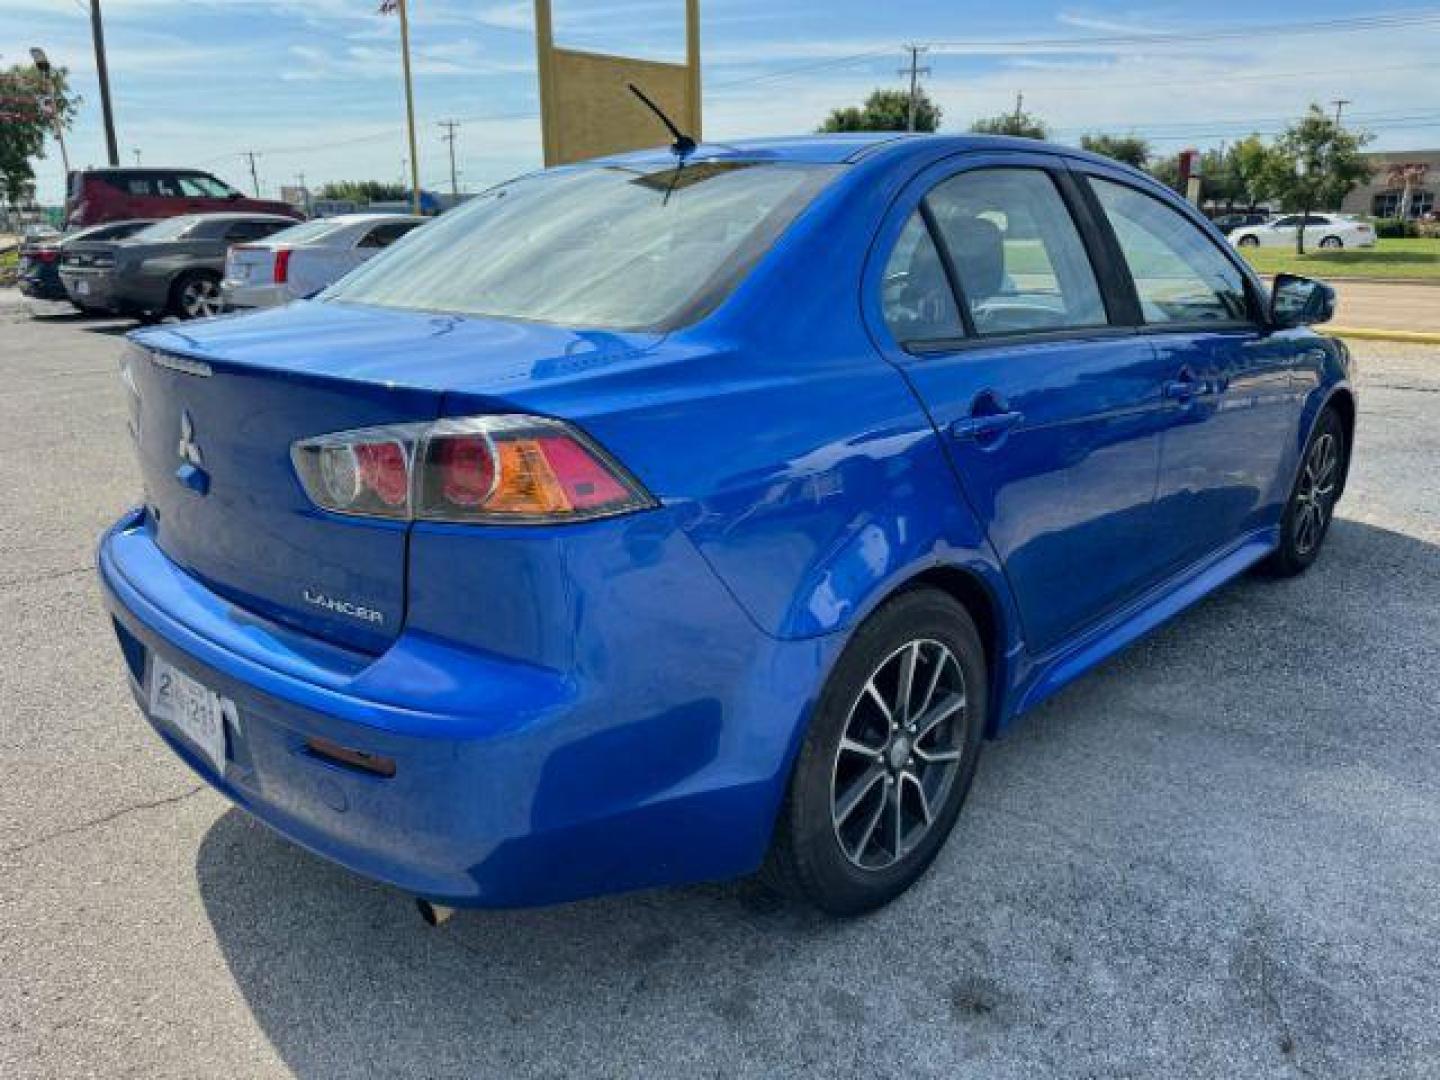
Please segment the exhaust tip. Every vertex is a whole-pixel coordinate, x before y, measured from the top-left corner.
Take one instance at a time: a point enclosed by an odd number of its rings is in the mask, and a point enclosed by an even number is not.
[[[428,926],[439,927],[449,920],[455,913],[455,908],[436,904],[422,898],[417,898],[416,905],[422,919]]]

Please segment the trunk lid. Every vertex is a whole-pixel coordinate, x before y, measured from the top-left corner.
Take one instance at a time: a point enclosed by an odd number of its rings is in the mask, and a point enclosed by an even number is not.
[[[62,269],[92,269],[98,267],[107,267],[113,265],[120,241],[72,241],[63,246],[60,257]]]
[[[278,247],[269,245],[247,244],[233,246],[229,249],[226,260],[224,276],[227,281],[245,284],[268,284],[274,282],[274,270]]]
[[[559,364],[568,371],[575,355],[595,352],[588,335],[551,327],[325,304],[303,303],[240,317],[160,328],[135,334],[126,377],[133,389],[132,412],[147,502],[154,519],[158,545],[173,562],[240,607],[349,648],[378,653],[402,630],[405,612],[408,523],[327,513],[310,503],[291,464],[290,448],[297,440],[358,428],[436,419],[450,389],[463,388],[488,412],[515,408],[506,401]],[[654,335],[605,335],[609,348],[632,355]]]

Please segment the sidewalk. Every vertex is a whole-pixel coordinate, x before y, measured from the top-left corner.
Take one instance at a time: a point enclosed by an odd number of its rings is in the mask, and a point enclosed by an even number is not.
[[[1334,322],[1336,327],[1419,333],[1440,334],[1440,286],[1372,283],[1347,281],[1333,283],[1340,299]]]

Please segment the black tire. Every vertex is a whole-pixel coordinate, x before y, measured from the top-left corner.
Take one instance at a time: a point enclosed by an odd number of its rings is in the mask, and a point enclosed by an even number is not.
[[[836,916],[854,916],[879,908],[903,893],[925,872],[948,837],[973,781],[986,714],[988,681],[984,650],[974,622],[964,607],[942,591],[926,588],[904,591],[877,610],[854,635],[828,679],[794,768],[762,876],[774,888]],[[931,731],[909,736],[905,724],[886,723],[899,714],[900,686],[907,655],[911,657],[910,731],[933,721]],[[888,707],[866,691],[872,681],[891,701]],[[873,816],[884,819],[884,833],[877,836]],[[864,798],[846,799],[867,782]],[[849,815],[837,826],[836,817],[848,803]],[[877,768],[886,774],[877,781],[870,778]]]
[[[1237,245],[1241,247],[1258,247],[1260,243],[1259,239],[1252,235],[1248,235],[1238,238]]]
[[[1261,566],[1262,570],[1275,577],[1290,577],[1302,573],[1314,563],[1319,555],[1333,518],[1334,508],[1342,491],[1348,460],[1348,449],[1344,424],[1335,409],[1327,408],[1318,419],[1308,441],[1281,521],[1279,546]]]
[[[210,271],[188,271],[177,278],[171,288],[166,312],[181,320],[210,317],[223,311],[220,276]]]
[[[1343,249],[1344,246],[1343,239],[1337,236],[1328,236],[1321,239],[1319,246],[1325,249]]]

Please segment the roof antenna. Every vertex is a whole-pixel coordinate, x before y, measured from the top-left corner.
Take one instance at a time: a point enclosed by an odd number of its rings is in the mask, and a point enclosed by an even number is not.
[[[627,83],[629,90],[659,118],[674,138],[670,148],[675,155],[683,160],[688,155],[694,152],[697,145],[692,138],[682,133],[664,112],[641,90],[633,83]]]

